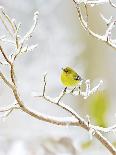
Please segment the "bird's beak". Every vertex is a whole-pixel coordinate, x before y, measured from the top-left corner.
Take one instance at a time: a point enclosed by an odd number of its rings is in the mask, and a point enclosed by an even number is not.
[[[84,79],[79,76],[79,81],[84,81]]]

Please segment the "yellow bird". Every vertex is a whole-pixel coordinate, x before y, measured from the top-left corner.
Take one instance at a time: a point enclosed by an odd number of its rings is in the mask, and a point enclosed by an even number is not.
[[[77,86],[80,81],[82,81],[82,79],[72,68],[68,67],[64,68],[62,68],[61,76],[61,80],[62,84],[66,87],[73,87]]]

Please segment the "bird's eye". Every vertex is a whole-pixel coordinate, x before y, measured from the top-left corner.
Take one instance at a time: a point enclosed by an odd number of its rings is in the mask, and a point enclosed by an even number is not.
[[[65,71],[63,72],[68,73],[68,70],[66,69],[63,70]]]

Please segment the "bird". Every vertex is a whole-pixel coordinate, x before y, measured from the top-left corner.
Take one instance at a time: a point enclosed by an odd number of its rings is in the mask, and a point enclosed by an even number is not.
[[[62,84],[66,87],[76,87],[79,83],[80,82],[84,79],[80,78],[82,77],[78,75],[77,72],[70,67],[64,67],[66,68],[62,68],[61,75],[61,80]]]

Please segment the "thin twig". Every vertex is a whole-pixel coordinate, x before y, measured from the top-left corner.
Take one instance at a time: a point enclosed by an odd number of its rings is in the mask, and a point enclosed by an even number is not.
[[[6,61],[10,66],[10,71],[11,79],[14,85],[16,85],[15,80],[14,81],[15,76],[12,62],[9,60],[7,56],[3,50],[1,46],[0,45],[0,50],[3,56]]]
[[[14,33],[15,33],[16,30],[14,25],[11,19],[10,18],[2,8],[2,12],[4,16],[7,20],[11,26]]]
[[[0,114],[0,118],[3,118],[1,119],[6,118],[15,110],[20,109],[20,107],[16,106],[12,106],[10,107],[6,108],[8,107],[4,107],[4,109],[0,109],[0,113],[4,113],[1,115]]]
[[[7,56],[3,50],[1,46],[0,45],[0,50],[3,56],[7,63],[11,65],[11,63]]]
[[[2,80],[3,80],[6,85],[12,89],[14,89],[13,85],[8,81],[2,72],[0,72],[0,76]]]
[[[115,8],[116,8],[116,5],[111,2],[113,1],[109,0],[110,5]]]

